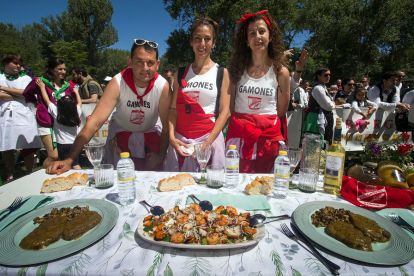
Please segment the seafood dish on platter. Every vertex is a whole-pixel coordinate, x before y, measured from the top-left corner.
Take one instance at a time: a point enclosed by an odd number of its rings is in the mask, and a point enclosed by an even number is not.
[[[258,230],[249,226],[250,213],[239,213],[236,208],[229,206],[219,206],[211,211],[203,211],[198,204],[192,202],[189,206],[181,208],[177,206],[170,210],[159,216],[150,215],[144,218],[143,222],[143,236],[151,239],[157,242],[165,242],[175,244],[197,245],[208,246],[224,244],[229,245],[243,243],[255,240]]]

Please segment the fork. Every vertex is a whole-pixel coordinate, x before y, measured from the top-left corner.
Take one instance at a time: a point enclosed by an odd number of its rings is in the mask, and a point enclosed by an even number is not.
[[[404,222],[392,211],[389,211],[388,214],[387,218],[402,228],[408,231],[413,234],[414,234],[414,232],[412,228],[405,226]]]
[[[285,223],[281,223],[281,228],[277,228],[279,231],[289,238],[295,241],[303,247],[304,247],[305,244],[314,254],[329,270],[333,275],[339,275],[338,269],[339,271],[340,267],[323,256],[322,256],[310,242],[305,241],[305,240],[298,237],[289,229]]]
[[[12,208],[16,206],[21,202],[23,198],[18,196],[11,204],[10,206],[0,213],[0,216],[6,212],[7,210],[11,211],[11,207]]]

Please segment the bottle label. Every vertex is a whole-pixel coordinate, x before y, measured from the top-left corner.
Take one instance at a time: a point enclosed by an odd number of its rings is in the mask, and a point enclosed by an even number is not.
[[[239,169],[239,161],[238,157],[237,159],[230,158],[226,158],[225,163],[227,169]]]
[[[334,137],[333,141],[336,142],[341,143],[341,135],[342,129],[336,129],[335,127],[334,133]]]
[[[363,173],[371,176],[376,176],[376,175],[372,169],[367,168],[363,168]]]
[[[401,182],[406,182],[406,180],[403,173],[402,172],[398,170],[394,170],[391,174],[392,177],[396,179],[396,181]]]
[[[130,181],[135,179],[135,175],[134,177],[126,179],[124,179],[118,178],[119,181]]]
[[[284,175],[276,174],[275,172],[274,176],[277,177],[290,177],[290,174]]]
[[[275,168],[274,176],[277,177],[290,177],[290,166],[276,165]]]
[[[333,156],[328,154],[326,158],[326,175],[337,177],[339,176],[339,171],[341,170],[342,166],[342,158],[338,156]]]

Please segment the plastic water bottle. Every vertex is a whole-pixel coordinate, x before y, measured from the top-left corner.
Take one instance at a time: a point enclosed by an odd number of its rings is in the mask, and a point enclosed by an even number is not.
[[[119,200],[122,205],[130,205],[135,201],[136,197],[136,190],[134,181],[135,179],[135,167],[133,161],[128,157],[130,156],[128,152],[121,153],[121,159],[118,161],[117,166],[118,190]]]
[[[290,167],[290,162],[286,151],[279,151],[279,156],[276,158],[274,166],[274,186],[273,193],[276,198],[285,198],[287,195],[289,189]]]
[[[225,187],[228,188],[237,188],[237,187],[239,183],[239,165],[240,157],[235,145],[230,145],[228,150],[226,154],[225,163],[225,171],[226,183]]]

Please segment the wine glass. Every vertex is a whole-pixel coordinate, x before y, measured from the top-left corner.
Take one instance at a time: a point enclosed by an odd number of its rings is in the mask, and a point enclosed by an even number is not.
[[[201,178],[195,181],[198,183],[201,184],[205,184],[207,183],[207,179],[205,177],[205,168],[210,158],[211,154],[211,145],[207,143],[200,143],[202,144],[197,144],[194,146],[195,152],[196,157],[201,169]]]
[[[104,143],[92,144],[89,143],[89,144],[84,145],[84,148],[88,159],[93,166],[94,168],[95,182],[96,180],[96,167],[100,165],[104,154],[104,148],[105,144]]]
[[[105,144],[104,143],[92,144],[88,143],[90,144],[86,144],[84,147],[87,157],[92,165],[94,166],[94,168],[99,165],[100,165],[104,154],[104,148]]]
[[[297,185],[292,183],[292,178],[293,172],[296,168],[298,164],[301,159],[302,155],[302,148],[298,148],[290,147],[288,149],[288,157],[290,161],[290,167],[291,171],[290,172],[290,176],[289,189],[293,189],[297,188]]]

